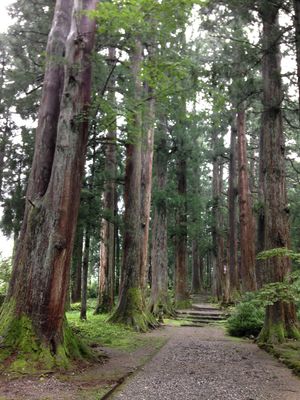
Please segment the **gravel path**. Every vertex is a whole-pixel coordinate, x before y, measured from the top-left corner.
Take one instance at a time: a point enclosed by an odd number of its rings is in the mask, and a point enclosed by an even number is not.
[[[136,374],[131,378],[111,397],[115,400],[231,400],[300,400],[300,379],[294,376],[288,369],[252,343],[234,341],[226,337],[220,328],[210,326],[203,328],[169,328],[171,336],[170,340],[159,353]]]

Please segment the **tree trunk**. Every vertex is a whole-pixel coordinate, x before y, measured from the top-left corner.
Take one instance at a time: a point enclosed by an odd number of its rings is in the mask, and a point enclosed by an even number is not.
[[[115,268],[115,221],[114,221],[117,197],[116,194],[116,170],[117,166],[116,151],[117,127],[115,122],[108,128],[107,143],[105,147],[105,175],[104,196],[103,207],[105,216],[101,221],[100,246],[99,282],[99,289],[98,302],[95,313],[108,312],[112,310],[114,303],[114,290]],[[108,98],[112,107],[116,107],[115,90],[115,77],[112,75],[109,87]],[[109,48],[109,63],[112,69],[116,63],[116,52],[114,48]]]
[[[229,289],[230,293],[229,296],[231,300],[233,299],[240,290],[240,285],[238,265],[238,250],[237,227],[237,170],[236,147],[236,138],[237,134],[236,121],[233,120],[231,128],[230,158],[229,165],[229,180],[228,197],[229,219],[229,232],[228,236],[229,244]]]
[[[295,30],[296,44],[296,51],[297,71],[298,84],[299,100],[299,116],[300,114],[300,2],[299,0],[295,0],[293,1],[294,5],[294,14],[295,12],[294,19]]]
[[[261,176],[264,199],[264,250],[289,246],[289,229],[285,169],[285,147],[282,122],[282,114],[281,105],[283,97],[281,77],[280,54],[279,40],[281,36],[279,24],[279,4],[271,4],[265,1],[262,6],[260,12],[263,23],[263,47],[264,53],[262,70],[263,80],[263,101],[262,136],[261,161],[264,166]],[[279,301],[273,305],[267,307],[264,326],[259,336],[259,343],[271,343],[281,342],[290,337],[299,339],[300,335],[296,323],[295,306]],[[273,257],[266,260],[267,282],[281,282],[290,270],[290,260],[286,257]]]
[[[217,153],[218,145],[218,140],[217,133],[213,133],[212,140],[212,146],[214,151],[213,162],[213,174],[212,193],[213,197],[212,216],[212,232],[213,250],[214,286],[214,295],[220,300],[227,302],[227,291],[225,291],[226,286],[227,272],[224,267],[225,263],[224,251],[225,253],[224,244],[224,240],[222,232],[223,226],[222,202],[223,180],[223,168],[220,161],[220,157]]]
[[[124,202],[125,208],[124,223],[123,259],[122,278],[119,302],[117,308],[109,320],[115,322],[121,322],[133,326],[136,330],[145,331],[149,328],[149,317],[145,311],[145,305],[141,288],[140,263],[141,252],[140,249],[140,235],[141,229],[140,225],[141,191],[141,115],[140,107],[141,91],[140,73],[142,58],[142,45],[140,40],[136,40],[134,48],[130,56],[133,85],[133,98],[136,104],[132,119],[133,123],[129,125],[128,139],[126,150],[125,185],[124,190]]]
[[[240,254],[241,278],[242,288],[244,292],[253,291],[257,290],[255,268],[255,235],[254,231],[253,220],[250,191],[248,175],[247,154],[247,148],[245,126],[245,109],[238,110],[237,118],[238,146],[239,183],[239,205],[240,227]]]
[[[74,246],[72,257],[72,263],[71,286],[71,299],[73,303],[80,302],[81,300],[81,294],[82,268],[83,246],[83,239],[84,233],[81,226],[77,228],[75,237]]]
[[[82,282],[81,290],[82,294],[81,305],[80,319],[82,320],[86,320],[87,318],[87,294],[88,272],[89,263],[90,243],[90,227],[88,226],[86,230],[84,247],[84,251],[82,267]]]
[[[64,316],[65,303],[70,271],[70,263],[79,204],[81,183],[85,158],[89,122],[88,118],[91,88],[91,55],[94,39],[95,23],[84,14],[78,19],[84,9],[95,9],[96,0],[74,0],[72,23],[66,46],[66,54],[64,87],[60,103],[60,115],[58,124],[49,130],[48,127],[53,125],[52,118],[57,119],[57,93],[61,93],[62,70],[57,71],[53,59],[57,60],[57,53],[51,53],[47,69],[36,141],[35,154],[30,181],[28,188],[26,210],[14,261],[12,276],[7,298],[1,314],[0,330],[3,341],[12,352],[19,350],[19,354],[26,353],[25,358],[30,358],[33,353],[40,364],[67,366],[69,356],[80,356],[80,350],[77,341],[72,337]],[[57,2],[53,26],[49,39],[49,45],[56,49],[64,46],[71,4],[66,0]],[[56,73],[51,75],[54,69]]]
[[[141,287],[144,292],[147,286],[148,270],[148,252],[149,230],[149,226],[151,205],[152,183],[153,146],[154,140],[154,129],[155,107],[155,100],[152,94],[151,88],[146,85],[145,93],[147,97],[150,97],[144,113],[142,145],[142,160],[141,183],[141,258],[140,265]]]
[[[156,195],[154,198],[154,215],[152,227],[151,272],[151,294],[149,308],[152,313],[156,316],[160,316],[160,314],[169,315],[173,313],[170,300],[168,294],[168,260],[167,237],[167,201],[165,192],[167,183],[168,153],[166,137],[166,133],[163,127],[163,122],[160,125],[160,131],[158,131],[158,136],[155,159],[155,167]]]
[[[200,293],[203,289],[203,265],[202,260],[199,253],[199,245],[196,238],[192,242],[192,294],[196,294]]]
[[[189,304],[188,279],[187,247],[187,171],[186,152],[184,148],[184,138],[179,137],[178,142],[178,146],[176,156],[176,166],[177,184],[178,202],[179,202],[176,213],[176,226],[175,249],[175,302],[177,308],[186,308]]]

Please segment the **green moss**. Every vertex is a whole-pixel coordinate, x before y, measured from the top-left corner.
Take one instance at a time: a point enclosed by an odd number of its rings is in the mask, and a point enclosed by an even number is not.
[[[275,324],[271,324],[270,326],[264,326],[261,331],[258,337],[258,344],[262,346],[267,345],[267,346],[284,342],[287,335],[285,328],[283,323],[279,323]]]
[[[189,300],[185,300],[177,301],[175,304],[176,309],[187,309],[191,307],[192,305],[192,304],[191,300],[187,299]]]
[[[70,360],[87,357],[91,354],[73,333],[65,320],[63,327],[63,340],[57,347],[56,353],[52,354],[49,344],[43,341],[36,333],[30,318],[25,315],[16,316],[14,302],[5,305],[2,311],[0,322],[0,336],[2,336],[0,354],[0,359],[6,366],[6,368],[14,372],[29,373],[50,371],[56,368],[61,368],[66,369],[70,367]]]
[[[121,323],[133,327],[133,329],[139,332],[146,332],[152,327],[159,326],[155,318],[151,313],[146,310],[143,299],[142,292],[140,288],[131,288],[127,290],[126,297],[126,303],[118,306],[117,308],[111,316],[108,321],[114,323]]]
[[[79,312],[68,312],[67,317],[70,327],[83,339],[89,344],[116,348],[128,351],[134,350],[146,344],[148,339],[138,333],[131,327],[127,325],[119,323],[112,323],[108,321],[109,314],[104,314],[94,315],[91,309],[87,313],[87,321],[81,321],[79,317]]]

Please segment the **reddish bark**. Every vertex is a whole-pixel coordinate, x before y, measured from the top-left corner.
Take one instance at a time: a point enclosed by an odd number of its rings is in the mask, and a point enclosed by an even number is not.
[[[63,343],[64,309],[69,279],[70,263],[79,204],[81,183],[85,158],[89,124],[88,117],[91,89],[91,54],[94,42],[95,22],[83,14],[78,22],[78,17],[82,10],[94,10],[97,0],[74,1],[72,24],[66,46],[66,57],[64,87],[60,105],[60,115],[57,129],[38,129],[32,172],[26,198],[28,200],[13,269],[7,301],[14,300],[16,309],[16,318],[26,315],[31,322],[36,336],[55,354],[59,344]],[[46,79],[46,88],[42,100],[40,118],[39,126],[46,126],[46,121],[50,114],[44,112],[46,102],[54,106],[52,97],[54,82]],[[59,36],[71,4],[66,10],[67,1],[58,1],[54,21]],[[61,93],[61,84],[55,83],[56,91]],[[58,71],[52,78],[61,82]],[[52,44],[54,34],[53,29],[49,40]],[[51,149],[50,153],[45,147],[46,143]],[[51,94],[48,100],[48,89]],[[63,16],[63,21],[57,22]]]
[[[298,85],[299,99],[299,116],[300,114],[300,1],[298,0],[293,0],[294,8],[294,20],[295,30],[296,46],[296,50],[297,70]]]
[[[238,111],[237,118],[238,146],[239,181],[239,217],[240,223],[240,254],[241,276],[241,282],[243,291],[254,291],[257,287],[256,283],[255,264],[255,234],[254,230],[250,191],[248,175],[247,154],[247,148],[245,126],[245,112],[243,109]]]
[[[168,296],[168,260],[167,237],[167,202],[165,193],[167,181],[168,151],[166,140],[166,133],[161,123],[161,129],[158,133],[158,139],[156,148],[155,165],[156,197],[154,199],[154,216],[152,226],[151,272],[151,295],[149,307],[150,311],[155,315],[159,315],[159,313],[169,314],[172,313]]]
[[[98,304],[94,313],[111,311],[114,304],[114,288],[115,266],[115,225],[114,218],[116,206],[116,170],[117,166],[116,153],[116,140],[117,136],[116,132],[117,128],[115,121],[109,128],[107,136],[107,143],[105,146],[105,178],[104,193],[103,208],[106,215],[101,221],[100,246],[99,282],[99,289]],[[112,106],[115,106],[115,79],[112,74],[108,90],[108,98]],[[112,71],[116,62],[116,52],[114,48],[109,48],[109,62]]]
[[[142,45],[140,40],[136,40],[135,45],[130,56],[133,85],[133,97],[136,103],[136,108],[133,115],[133,122],[128,133],[128,141],[126,147],[126,161],[125,176],[124,199],[125,208],[124,219],[123,264],[119,302],[117,307],[110,319],[113,322],[122,322],[132,326],[137,330],[147,331],[150,321],[145,313],[145,305],[141,288],[140,264],[141,256],[140,245],[141,227],[140,223],[141,195],[141,128],[142,130],[140,105],[141,97],[141,85],[140,76],[142,57]]]
[[[228,245],[229,247],[229,283],[230,297],[232,297],[235,292],[239,292],[240,288],[239,274],[238,267],[238,251],[237,228],[237,169],[236,146],[236,138],[237,134],[236,121],[233,120],[231,130],[230,156],[229,169],[229,182],[228,193],[229,223]]]
[[[263,190],[264,222],[263,230],[264,250],[289,246],[289,228],[286,187],[285,164],[285,147],[283,130],[281,105],[283,97],[281,77],[280,52],[279,37],[280,39],[279,12],[281,2],[271,4],[265,1],[261,5],[260,13],[263,24],[263,49],[264,53],[262,70],[263,82],[263,110],[261,147],[260,151],[261,163],[264,167],[261,170],[261,186]],[[279,301],[273,305],[267,307],[264,326],[259,337],[259,342],[281,342],[287,337],[300,337],[296,324],[296,318],[295,307]],[[290,270],[290,261],[285,257],[272,257],[265,262],[265,277],[268,282],[281,282]]]

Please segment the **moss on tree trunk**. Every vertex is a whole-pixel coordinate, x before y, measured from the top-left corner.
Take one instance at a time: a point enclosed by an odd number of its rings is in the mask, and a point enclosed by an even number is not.
[[[75,336],[68,325],[67,320],[64,319],[60,337],[55,340],[50,341],[45,337],[41,336],[36,330],[30,317],[23,313],[18,315],[16,309],[16,305],[13,300],[8,303],[4,303],[2,310],[2,314],[0,328],[2,335],[0,341],[0,361],[5,368],[14,372],[29,373],[48,371],[58,368],[68,369],[72,364],[72,360],[92,357],[92,354],[86,346]],[[5,316],[2,315],[5,311]]]
[[[126,291],[126,295],[122,296],[119,306],[109,319],[109,322],[122,323],[133,327],[137,331],[143,332],[147,332],[151,328],[158,326],[157,322],[153,315],[149,312],[145,310],[145,307],[141,288],[130,288]]]

